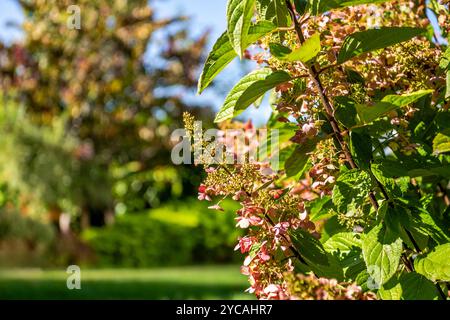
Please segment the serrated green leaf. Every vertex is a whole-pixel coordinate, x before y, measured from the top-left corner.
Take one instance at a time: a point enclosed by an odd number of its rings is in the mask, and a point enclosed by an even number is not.
[[[415,272],[405,272],[398,276],[394,277],[380,288],[378,293],[382,300],[434,300],[438,299],[438,293],[434,284],[425,277]]]
[[[425,30],[420,28],[402,27],[384,27],[377,29],[372,29],[354,33],[346,37],[338,56],[337,62],[340,64],[354,57],[361,55],[361,54],[388,47],[408,40],[425,32]]]
[[[446,228],[442,220],[437,219],[437,218],[432,216],[430,213],[423,209],[416,208],[414,209],[419,211],[418,215],[413,216],[411,223],[411,232],[419,232],[426,235],[430,237],[439,244],[444,244],[450,242],[450,237],[448,228]]]
[[[331,254],[338,260],[340,265],[344,272],[345,279],[354,279],[361,271],[365,269],[365,265],[362,258],[361,249],[361,241],[356,234],[349,232],[342,232],[334,235],[330,238],[324,243],[324,248],[327,252]]]
[[[395,179],[385,176],[380,168],[380,164],[379,163],[375,163],[371,165],[371,172],[373,173],[377,180],[381,182],[381,183],[385,188],[390,197],[400,197],[403,195],[403,191],[400,187],[398,182]]]
[[[312,59],[317,56],[321,49],[320,38],[320,34],[316,33],[305,41],[301,46],[301,47],[294,50],[287,56],[287,61],[301,61],[305,63],[310,61]]]
[[[400,282],[402,290],[402,299],[407,300],[433,300],[438,299],[438,293],[434,284],[425,277],[415,272],[411,272],[409,273],[404,273],[400,278]]]
[[[348,128],[350,128],[357,125],[358,122],[356,108],[356,102],[350,98],[342,96],[335,97],[335,116],[338,121],[343,125]]]
[[[259,16],[266,20],[274,23],[278,27],[289,27],[291,19],[286,5],[285,0],[257,0],[257,7]]]
[[[309,159],[309,154],[315,150],[317,144],[317,140],[312,139],[307,141],[301,145],[296,147],[296,148],[291,155],[285,162],[285,169],[287,177],[291,177],[296,175],[304,170],[306,166]]]
[[[369,275],[366,269],[365,269],[362,271],[357,275],[355,280],[356,284],[362,288],[363,292],[369,291],[370,290],[368,287]]]
[[[446,131],[437,134],[433,141],[433,153],[436,154],[440,154],[450,152],[450,130],[446,130]]]
[[[361,248],[362,242],[357,236],[357,235],[351,232],[343,232],[334,235],[327,240],[324,244],[325,250],[330,253],[336,252],[343,253],[351,251],[354,247]]]
[[[286,59],[292,52],[293,51],[289,48],[281,44],[277,43],[270,43],[269,46],[271,53],[273,56],[280,60],[286,60]]]
[[[424,249],[428,243],[428,237],[422,228],[418,227],[417,220],[412,219],[414,218],[410,216],[408,209],[404,208],[399,205],[392,206],[388,206],[384,217],[384,221],[388,229],[389,229],[394,233],[398,235],[407,246],[409,248],[413,250],[415,249],[415,245],[419,246],[419,249]],[[416,243],[412,243],[410,237],[411,235]],[[410,234],[408,235],[407,231],[409,230]]]
[[[227,9],[227,30],[228,34],[231,44],[238,56],[242,58],[245,49],[248,42],[248,36],[251,24],[251,20],[253,16],[255,4],[256,0],[228,0]]]
[[[344,8],[350,6],[360,5],[365,4],[374,4],[387,2],[391,0],[308,0],[309,4],[308,8],[312,15],[317,15],[333,9],[337,9]]]
[[[388,281],[380,288],[379,288],[378,292],[378,296],[383,300],[401,300],[402,294],[402,289],[401,284],[400,284],[398,275],[393,277]]]
[[[245,110],[245,109],[256,101],[268,91],[272,89],[281,84],[291,81],[292,77],[288,73],[284,71],[276,71],[269,74],[262,80],[257,81],[251,84],[249,88],[245,90],[242,94],[238,99],[235,106],[235,111]]]
[[[282,61],[301,61],[306,63],[312,59],[317,56],[321,49],[320,38],[320,34],[316,33],[305,41],[300,47],[292,51],[291,49],[279,44],[270,44],[270,49],[273,56]]]
[[[297,229],[291,233],[292,242],[294,246],[302,255],[306,259],[316,264],[328,265],[328,260],[326,252],[322,245],[319,241],[306,231],[301,229]]]
[[[448,47],[442,56],[440,60],[439,67],[444,70],[446,70],[450,69],[450,47]]]
[[[284,159],[279,158],[279,161],[284,163],[284,162],[292,153],[295,148],[293,144],[280,150],[281,146],[285,145],[293,135],[298,126],[292,123],[284,123],[278,122],[271,126],[266,126],[271,129],[268,131],[267,136],[259,148],[259,156],[264,160],[274,154],[271,153],[279,151],[279,156],[283,155]],[[280,168],[285,167],[280,164]],[[277,145],[273,145],[274,142]]]
[[[422,257],[418,257],[414,262],[415,271],[423,275],[432,281],[450,281],[450,243],[446,244],[440,245],[434,248],[433,251]]]
[[[388,95],[384,97],[381,101],[377,102],[372,106],[357,104],[356,109],[361,123],[369,123],[375,120],[389,112],[408,105],[429,94],[433,93],[433,90],[421,90],[416,92],[408,94],[400,95]]]
[[[323,197],[308,201],[307,205],[309,213],[310,220],[314,222],[328,218],[332,213],[330,213],[330,208],[332,203],[331,198],[330,196],[323,196]]]
[[[292,79],[286,72],[280,71],[272,72],[272,70],[268,68],[259,69],[252,72],[241,79],[230,92],[226,98],[224,103],[217,115],[216,114],[215,123],[220,122],[232,118],[240,113],[254,102],[266,92],[280,84],[287,82]]]
[[[358,133],[354,131],[350,131],[350,149],[355,161],[360,168],[365,169],[369,169],[372,158],[373,160],[372,153],[372,141],[370,135],[363,133]]]
[[[214,45],[205,63],[198,85],[198,92],[199,94],[204,91],[218,74],[230,63],[237,57],[237,55],[232,46],[227,32],[221,35]],[[266,21],[260,21],[250,27],[248,35],[248,42],[245,46],[245,48],[262,37],[273,31],[276,27],[273,23]]]
[[[412,178],[417,177],[437,176],[441,176],[446,178],[450,178],[450,166],[444,163],[440,163],[438,159],[434,158],[428,158],[414,157],[416,158],[411,158],[399,160],[393,160],[385,159],[378,163],[380,164],[378,168],[382,172],[384,176],[397,178],[398,177],[404,177],[408,176]]]
[[[326,252],[321,243],[309,233],[300,228],[291,232],[290,235],[293,245],[303,257],[314,272],[319,276],[331,278],[335,278],[339,280],[343,280],[343,271],[336,258]]]
[[[402,251],[402,240],[388,229],[382,224],[379,224],[374,227],[366,234],[364,236],[362,240],[362,250],[365,263],[366,263],[367,269],[374,283],[380,286],[387,282],[397,271],[399,264]]]
[[[332,193],[332,200],[336,207],[339,212],[343,213],[347,212],[348,206],[353,203],[362,204],[367,197],[371,187],[371,179],[369,175],[365,172],[361,170],[355,169],[354,170],[350,170],[342,174],[337,180]]]
[[[337,216],[335,212],[334,215],[330,218],[326,220],[323,226],[323,230],[321,236],[321,241],[324,242],[326,241],[334,235],[339,233],[346,232],[348,231],[346,227],[340,224]]]

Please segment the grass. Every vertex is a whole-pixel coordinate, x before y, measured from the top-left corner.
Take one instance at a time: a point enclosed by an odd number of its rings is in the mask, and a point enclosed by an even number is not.
[[[154,269],[103,269],[89,270],[81,269],[81,290],[67,290],[66,281],[69,275],[63,270],[15,269],[0,270],[0,299],[149,299],[224,299],[228,300],[235,299],[252,299],[251,295],[243,292],[249,286],[246,277],[241,275],[237,266],[203,266],[201,267],[189,267]]]

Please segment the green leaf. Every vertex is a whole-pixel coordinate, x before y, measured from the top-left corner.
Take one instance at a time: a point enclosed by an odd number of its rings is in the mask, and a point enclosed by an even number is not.
[[[286,47],[279,44],[270,44],[270,49],[273,56],[282,61],[301,61],[305,63],[317,56],[321,49],[320,38],[320,34],[316,33],[305,41],[299,48],[293,51]]]
[[[318,15],[331,9],[338,8],[339,6],[338,1],[336,0],[308,0],[309,2],[309,8],[308,8],[312,15]]]
[[[300,15],[304,14],[308,4],[308,0],[294,0],[295,9]]]
[[[415,220],[410,216],[409,212],[406,208],[396,205],[392,207],[387,205],[387,211],[384,217],[384,221],[388,229],[389,229],[394,233],[398,235],[407,246],[409,248],[413,250],[415,249],[415,245],[418,245],[420,249],[425,249],[428,243],[428,237],[423,227],[421,229],[418,225],[417,220]],[[410,237],[407,232],[408,230],[415,241],[415,244],[411,241]]]
[[[327,265],[328,261],[327,254],[320,241],[315,238],[309,233],[301,229],[298,229],[291,233],[292,242],[295,248],[301,253],[303,257],[309,261],[313,262],[314,264],[318,264]]]
[[[383,3],[388,2],[393,0],[337,0],[337,1],[339,4],[340,8],[351,6],[361,5],[366,4],[372,4]]]
[[[390,0],[309,0],[309,10],[312,15],[317,15],[333,9],[346,8],[344,7],[366,4],[373,4],[387,2]]]
[[[362,242],[354,233],[348,232],[343,232],[334,235],[330,238],[324,243],[324,247],[327,252],[332,253],[336,252],[343,253],[350,251],[355,247],[357,248],[361,248]]]
[[[421,28],[401,27],[383,27],[378,29],[372,29],[354,33],[346,37],[338,56],[337,62],[340,64],[348,60],[361,54],[388,47],[408,40],[425,32],[425,30]]]
[[[411,272],[409,273],[404,273],[400,278],[400,282],[402,290],[402,299],[407,300],[433,300],[438,299],[438,293],[434,284],[425,277],[415,272]]]
[[[419,211],[418,215],[413,216],[411,223],[411,232],[419,232],[428,236],[432,238],[438,244],[444,244],[450,242],[450,237],[448,228],[445,227],[445,223],[441,220],[434,217],[428,212],[424,209],[416,208],[414,209]]]
[[[340,233],[348,231],[346,227],[340,224],[337,215],[333,215],[332,217],[326,220],[323,226],[323,230],[321,236],[321,241],[324,242],[326,241],[334,235]]]
[[[357,275],[355,280],[356,284],[362,288],[363,292],[369,291],[370,290],[368,286],[369,277],[370,277],[365,268],[364,270]]]
[[[316,33],[305,41],[300,48],[296,49],[287,57],[287,61],[301,61],[305,63],[313,59],[319,53],[321,49],[320,38],[320,34]]]
[[[291,123],[284,123],[276,121],[272,124],[268,123],[267,126],[268,130],[267,137],[263,142],[259,148],[260,150],[259,152],[263,160],[264,159],[271,155],[271,151],[275,151],[279,150],[281,145],[285,145],[293,135],[293,132],[298,129],[298,125]],[[287,148],[293,147],[291,149],[293,152],[294,146],[290,144]],[[272,142],[276,143],[276,146],[272,146]],[[273,113],[271,117],[277,114]],[[273,120],[272,118],[268,121]]]
[[[341,174],[337,180],[332,193],[332,199],[338,211],[342,213],[345,213],[350,205],[355,203],[362,204],[367,197],[371,187],[371,179],[369,175],[365,172],[357,169],[353,169]]]
[[[278,71],[272,72],[272,70],[268,68],[263,68],[252,72],[240,80],[230,92],[226,98],[222,107],[216,116],[214,121],[217,123],[234,117],[241,113],[245,109],[257,100],[269,90],[281,84],[292,80],[289,74],[283,71]]]
[[[205,65],[198,84],[198,93],[201,93],[224,68],[237,56],[229,40],[228,34],[225,32],[215,43],[212,50],[207,58]]]
[[[269,46],[271,53],[273,56],[280,60],[287,60],[287,58],[292,52],[293,51],[289,48],[285,46],[278,43],[270,43]]]
[[[450,69],[448,72],[447,70],[446,79],[446,88],[445,99],[450,99]]]
[[[262,19],[273,22],[277,27],[289,27],[291,19],[286,5],[285,0],[257,0],[257,9],[260,16]]]
[[[350,128],[357,125],[358,120],[357,118],[356,105],[355,101],[347,97],[341,96],[335,97],[335,105],[336,109],[335,114],[336,119],[343,125],[348,128]]]
[[[438,154],[450,152],[450,130],[446,130],[446,131],[437,134],[433,141],[433,152],[434,154]]]
[[[448,47],[445,52],[442,56],[440,60],[440,62],[439,67],[444,70],[449,70],[450,68],[450,47]]]
[[[377,102],[372,106],[357,104],[356,109],[361,123],[369,123],[375,120],[389,112],[408,105],[429,94],[433,93],[433,90],[421,90],[410,94],[398,95],[388,95],[384,97],[381,101]]]
[[[349,68],[346,68],[345,70],[348,82],[354,84],[364,84],[365,82],[365,81],[362,75],[356,71]]]
[[[198,92],[199,94],[204,91],[218,74],[230,63],[237,57],[237,55],[232,46],[227,32],[221,35],[214,45],[212,50],[206,60],[198,85]],[[248,43],[244,46],[246,47],[271,32],[276,28],[273,23],[266,21],[261,21],[250,27],[248,37]]]
[[[363,133],[358,133],[354,131],[350,131],[350,149],[353,156],[356,162],[359,167],[366,170],[369,169],[372,158],[373,160],[372,153],[372,143],[370,135]]]
[[[264,80],[259,80],[252,84],[248,89],[244,91],[237,101],[235,107],[235,111],[240,110],[245,110],[249,106],[256,101],[268,91],[283,83],[289,82],[292,78],[287,72],[281,71],[275,71],[267,76]]]
[[[372,280],[379,287],[388,281],[397,271],[399,264],[402,251],[402,240],[388,229],[382,224],[378,224],[367,233],[363,238],[362,247],[363,257]]]
[[[378,290],[378,296],[383,300],[401,300],[402,294],[402,288],[398,278],[398,276],[394,277],[393,277]],[[374,285],[376,288],[376,284],[371,284]]]
[[[361,249],[361,241],[356,234],[349,232],[342,232],[334,235],[330,238],[324,243],[324,249],[329,253],[333,255],[339,262],[344,272],[345,278],[350,279],[354,279],[361,271],[365,270],[365,266],[364,262],[362,258]]]
[[[419,257],[414,261],[414,265],[416,272],[420,273],[432,281],[450,281],[450,243],[448,243],[435,247],[434,250],[423,257]]]
[[[383,300],[434,300],[438,299],[438,293],[434,284],[424,276],[414,272],[403,272],[400,276],[394,277],[384,285],[378,292],[378,293]]]
[[[304,170],[306,166],[309,159],[309,154],[315,150],[317,144],[317,140],[312,139],[307,141],[301,145],[296,147],[296,148],[291,155],[285,162],[285,169],[287,177],[291,177],[296,175]]]
[[[291,240],[293,245],[306,261],[311,269],[319,276],[330,278],[335,278],[339,280],[343,280],[343,272],[341,267],[336,259],[325,251],[320,241],[313,237],[310,233],[300,228],[290,233]]]
[[[403,191],[399,185],[399,184],[395,179],[385,176],[380,168],[380,164],[379,163],[375,163],[371,165],[371,171],[378,181],[384,186],[390,197],[394,198],[396,197],[400,197],[403,195]],[[407,179],[408,181],[409,183],[409,179]]]
[[[450,178],[450,166],[444,163],[440,163],[439,160],[434,157],[423,157],[415,156],[417,157],[398,160],[400,159],[394,160],[385,159],[379,162],[379,170],[387,177],[404,177],[408,176],[412,178],[418,177],[435,176],[441,176],[446,178]]]
[[[227,25],[228,35],[232,46],[238,55],[241,59],[248,43],[248,36],[251,24],[251,20],[253,16],[255,3],[256,0],[228,0],[227,9]]]

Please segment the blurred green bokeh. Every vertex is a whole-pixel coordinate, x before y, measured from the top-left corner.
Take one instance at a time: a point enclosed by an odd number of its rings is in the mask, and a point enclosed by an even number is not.
[[[197,202],[197,188],[201,180],[201,169],[187,165],[176,166],[171,163],[171,149],[176,142],[170,140],[172,130],[182,127],[182,112],[190,111],[207,126],[212,123],[212,110],[185,99],[178,92],[195,92],[198,74],[205,57],[206,33],[195,38],[188,34],[188,24],[182,16],[164,20],[156,20],[151,0],[77,0],[82,17],[80,29],[69,29],[67,22],[72,16],[67,10],[72,1],[66,0],[54,2],[28,0],[17,2],[24,12],[23,39],[17,43],[0,45],[0,269],[0,298],[232,298],[246,287],[245,277],[239,277],[239,267],[216,267],[212,265],[236,264],[240,256],[233,249],[240,234],[234,226],[234,204],[224,202],[225,213],[220,213],[207,209],[208,204]],[[64,286],[65,273],[38,271],[23,268],[64,269],[73,263],[90,269],[83,272],[83,291],[68,291]],[[156,31],[162,32],[164,39],[150,58],[146,59]],[[160,269],[187,265],[208,265],[189,269]],[[122,270],[94,269],[111,267],[142,268]]]
[[[211,266],[207,267],[190,267],[143,270],[127,269],[81,270],[81,290],[67,290],[66,281],[67,274],[63,271],[45,271],[28,269],[4,271],[0,272],[0,299],[244,299],[248,300],[254,297],[243,292],[248,286],[246,277],[239,274],[239,266]]]

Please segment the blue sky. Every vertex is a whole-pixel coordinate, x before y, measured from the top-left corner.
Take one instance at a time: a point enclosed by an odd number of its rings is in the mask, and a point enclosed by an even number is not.
[[[20,31],[14,28],[7,26],[7,22],[11,21],[16,23],[21,24],[23,20],[22,14],[19,7],[14,0],[1,0],[0,5],[0,39],[3,41],[10,41],[20,39]]]
[[[151,0],[152,5],[155,9],[156,16],[160,18],[165,18],[182,15],[190,18],[189,26],[190,34],[194,36],[200,35],[208,29],[210,32],[210,40],[207,48],[210,49],[216,40],[223,32],[226,28],[226,4],[227,0]],[[217,79],[219,90],[207,89],[200,97],[193,92],[183,93],[186,98],[200,104],[211,105],[217,109],[221,106],[226,94],[240,77],[249,71],[248,65],[243,64],[236,60],[219,75]],[[16,4],[16,0],[0,0],[0,40],[9,42],[15,40],[20,40],[20,31],[6,25],[7,21],[12,21],[19,25],[23,20],[23,16],[19,6]],[[268,117],[270,113],[270,109],[266,103],[258,110],[251,108],[242,115],[242,118],[251,118],[258,124],[263,123]],[[156,34],[152,41],[152,45],[156,48],[160,45],[163,38],[163,34]],[[152,57],[152,49],[150,48],[147,58],[151,61]]]
[[[199,34],[206,30],[210,30],[214,38],[218,37],[226,27],[225,15],[226,9],[226,0],[151,0],[154,6],[158,17],[168,17],[182,15],[191,18],[192,25],[191,29],[194,34]],[[22,13],[15,0],[0,0],[0,37],[2,40],[17,39],[21,33],[5,26],[7,21],[13,21],[20,24],[23,20]]]

